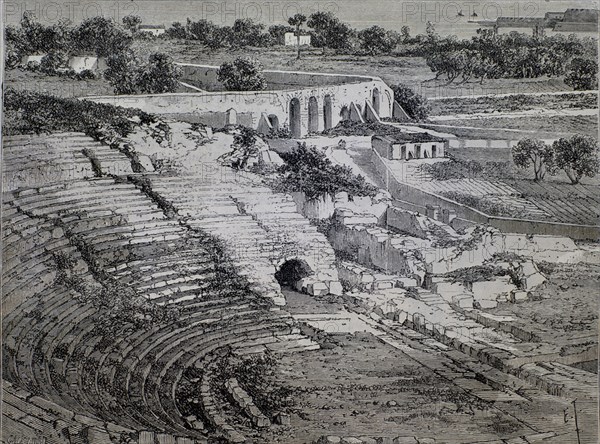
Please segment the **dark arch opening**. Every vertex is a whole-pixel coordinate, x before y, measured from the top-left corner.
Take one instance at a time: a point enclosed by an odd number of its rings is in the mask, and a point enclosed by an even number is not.
[[[311,269],[305,260],[297,259],[292,259],[283,263],[279,269],[275,274],[275,277],[280,285],[292,286],[298,281],[313,274]]]
[[[291,136],[296,138],[301,137],[301,115],[300,102],[298,98],[295,98],[290,101],[289,112],[290,130]]]
[[[278,131],[279,129],[279,121],[277,116],[273,114],[272,114],[268,116],[268,118],[269,122],[274,131]]]
[[[310,133],[316,133],[318,130],[318,102],[316,97],[310,96],[308,104],[308,129]]]
[[[332,122],[333,118],[332,107],[332,100],[330,95],[326,95],[324,98],[323,112],[324,122],[324,129],[328,129],[332,128],[333,124]]]
[[[380,111],[380,92],[378,88],[373,89],[373,95],[372,102],[373,108],[378,115],[379,115]]]
[[[346,121],[350,119],[350,110],[348,106],[346,105],[345,105],[341,108],[340,115],[342,121]]]

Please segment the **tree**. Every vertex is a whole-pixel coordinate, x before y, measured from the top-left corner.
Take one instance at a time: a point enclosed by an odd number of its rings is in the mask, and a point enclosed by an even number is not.
[[[593,137],[581,135],[574,135],[568,139],[562,138],[554,142],[552,146],[554,167],[553,174],[559,169],[564,171],[570,180],[572,184],[578,184],[583,176],[594,177],[597,173],[599,168],[598,159],[598,142]]]
[[[404,43],[408,43],[410,40],[410,27],[406,26],[402,26],[401,31],[402,42]]]
[[[414,92],[409,86],[402,84],[399,84],[390,86],[394,93],[394,98],[402,107],[410,117],[416,120],[423,120],[427,118],[431,110],[430,106],[425,97]]]
[[[305,23],[307,19],[305,15],[301,14],[295,14],[294,16],[289,18],[288,21],[289,25],[295,26],[296,30],[297,42],[297,59],[299,60],[301,57],[300,42],[300,38],[301,26]]]
[[[99,16],[84,20],[73,32],[73,40],[77,49],[87,52],[93,52],[99,57],[108,57],[117,53],[125,50],[131,46],[132,38],[125,31],[116,25],[112,19],[109,19]]]
[[[131,95],[137,93],[137,86],[140,62],[131,49],[110,55],[107,59],[107,69],[104,73],[105,78],[109,81],[114,90],[115,94],[127,94]]]
[[[180,39],[186,39],[187,37],[187,32],[185,27],[179,22],[176,22],[172,23],[171,27],[166,30],[166,35],[171,38]]]
[[[542,180],[546,173],[546,167],[552,167],[552,162],[553,154],[551,148],[542,141],[537,139],[526,138],[519,141],[512,149],[512,155],[515,165],[520,168],[526,169],[533,165],[535,181]]]
[[[569,66],[569,71],[565,79],[565,83],[577,90],[593,90],[598,88],[598,66],[596,61],[579,58],[574,58]]]
[[[136,15],[128,15],[124,17],[123,16],[122,22],[126,29],[127,29],[133,34],[138,31],[140,25],[141,25],[142,21],[141,17]]]
[[[267,42],[263,33],[264,25],[256,23],[251,19],[236,19],[229,35],[229,42],[231,46],[241,48],[249,46],[265,46]],[[270,35],[266,35],[270,40]]]
[[[327,48],[340,50],[350,48],[350,39],[353,33],[352,29],[347,25],[342,22],[330,12],[316,12],[311,14],[306,25],[314,30],[315,40],[315,45],[322,45],[323,51]]]
[[[40,65],[40,70],[44,73],[51,75],[55,75],[59,68],[63,68],[67,66],[69,58],[67,53],[65,51],[53,50],[47,53],[41,60]]]
[[[399,38],[396,34],[381,27],[376,25],[358,32],[358,37],[360,42],[361,48],[368,53],[372,55],[390,53],[397,45]]]
[[[264,90],[266,87],[266,81],[262,72],[263,69],[261,64],[254,60],[246,58],[238,58],[231,63],[225,63],[221,65],[217,73],[217,78],[219,82],[223,83],[226,89],[230,91],[251,91]]]
[[[140,71],[137,77],[137,86],[141,93],[164,93],[175,92],[179,85],[178,79],[182,76],[181,68],[174,63],[170,56],[162,53],[154,53],[149,56],[148,64]]]

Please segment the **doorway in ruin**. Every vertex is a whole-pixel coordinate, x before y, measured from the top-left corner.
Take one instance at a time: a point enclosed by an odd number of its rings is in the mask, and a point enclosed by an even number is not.
[[[271,126],[274,131],[278,131],[279,129],[279,121],[277,116],[273,114],[269,115],[268,114],[268,119]]]
[[[308,104],[308,129],[309,133],[316,133],[318,130],[318,102],[316,97],[310,96]]]
[[[313,272],[307,262],[301,259],[290,259],[283,263],[275,274],[275,278],[281,286],[288,286],[293,287],[296,283],[298,281],[313,274]]]
[[[437,156],[437,147],[436,145],[432,145],[432,152],[431,156],[432,158],[436,158]]]
[[[377,114],[378,116],[380,112],[380,92],[378,88],[373,89],[372,104],[373,108]]]
[[[327,94],[329,95],[325,95],[324,100],[323,111],[324,125],[324,129],[328,129],[332,128],[332,122],[333,118],[332,111],[332,102],[331,95]]]
[[[301,111],[300,100],[297,98],[295,98],[290,101],[289,110],[289,114],[290,130],[291,136],[297,138],[301,137]]]

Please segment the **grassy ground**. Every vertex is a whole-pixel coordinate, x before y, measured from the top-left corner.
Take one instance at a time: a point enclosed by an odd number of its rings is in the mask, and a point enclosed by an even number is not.
[[[78,97],[98,95],[113,95],[113,89],[105,79],[83,80],[77,80],[65,77],[49,76],[40,73],[16,69],[5,70],[5,85],[18,89],[30,90],[50,94],[61,97]]]
[[[554,138],[576,134],[583,134],[598,138],[598,116],[532,116],[525,118],[513,118],[491,117],[473,119],[438,121],[430,128],[453,133],[459,137],[475,139],[481,138],[500,139],[519,139],[523,137]]]

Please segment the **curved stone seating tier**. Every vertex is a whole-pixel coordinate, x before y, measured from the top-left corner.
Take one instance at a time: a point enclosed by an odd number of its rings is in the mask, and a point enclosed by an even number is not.
[[[240,273],[246,277],[260,293],[267,295],[278,303],[283,303],[280,287],[274,276],[276,269],[289,259],[303,259],[319,272],[312,280],[324,282],[330,289],[332,283],[339,287],[334,251],[326,238],[299,213],[291,196],[279,193],[273,193],[271,189],[244,179],[216,184],[206,177],[177,177],[151,176],[154,191],[159,193],[175,205],[179,215],[193,228],[209,232],[222,240]]]
[[[192,429],[181,413],[176,395],[185,368],[203,360],[206,355],[227,346],[247,353],[259,345],[282,344],[298,332],[288,312],[268,309],[266,301],[254,293],[244,294],[236,287],[221,281],[219,289],[214,288],[215,266],[206,244],[206,231],[167,218],[148,197],[132,185],[115,183],[113,179],[96,178],[48,185],[6,193],[3,240],[11,249],[4,252],[3,277],[6,285],[3,300],[4,377],[16,387],[26,388],[71,417],[81,415],[84,426],[92,425],[93,433],[105,433],[94,424],[117,424],[125,430],[146,431],[205,440],[207,432]],[[105,275],[149,298],[156,297],[156,302],[175,304],[181,309],[174,321],[156,322],[141,329],[134,318],[101,324],[107,310],[92,300],[88,302],[57,280],[59,253],[73,260],[74,266],[67,271],[80,277],[88,288],[99,288]],[[239,217],[263,235],[264,246],[274,244],[250,216],[238,213]],[[256,268],[273,276],[275,268],[266,259]],[[26,413],[10,418],[14,427],[24,418],[33,422]],[[228,197],[226,204],[238,210],[238,203]],[[73,424],[68,430],[80,430],[81,424]],[[252,260],[240,264],[257,266]]]
[[[24,186],[41,185],[59,180],[72,180],[95,176],[91,158],[98,162],[104,174],[124,175],[132,173],[131,163],[128,157],[118,151],[100,143],[81,133],[60,133],[44,136],[9,137],[4,140],[3,147],[4,172],[3,177],[4,190],[13,190]]]

